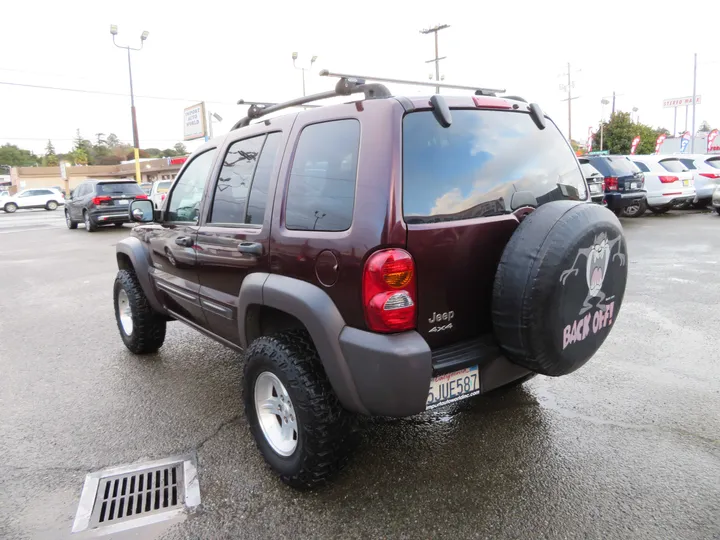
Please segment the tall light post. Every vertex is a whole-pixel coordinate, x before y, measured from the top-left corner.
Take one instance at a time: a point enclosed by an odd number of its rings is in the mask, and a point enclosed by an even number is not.
[[[316,55],[312,56],[310,62],[310,66],[306,68],[307,67],[296,66],[296,62],[298,58],[298,53],[293,51],[292,56],[293,66],[297,69],[302,70],[302,78],[303,96],[306,96],[305,75],[305,70],[311,70],[313,65],[318,58]]]
[[[223,119],[218,113],[212,112],[208,110],[207,114],[208,116],[208,136],[206,137],[206,141],[213,138],[213,120],[216,120],[219,124]]]
[[[435,63],[435,80],[439,83],[441,79],[440,73],[439,62],[447,57],[439,57],[438,38],[438,32],[451,26],[446,24],[440,24],[442,25],[437,25],[431,28],[420,30],[420,33],[426,35],[432,33],[434,34],[434,43],[435,57],[432,59],[425,62],[428,63]],[[436,94],[440,94],[440,87],[439,84],[436,88]]]
[[[131,112],[133,131],[133,139],[135,166],[136,180],[138,184],[142,181],[139,158],[139,143],[135,105],[134,104],[134,97],[133,86],[130,50],[138,51],[141,50],[149,34],[149,31],[143,31],[140,37],[140,47],[136,48],[128,46],[124,46],[117,44],[116,37],[118,33],[118,29],[117,25],[111,25],[110,30],[113,37],[113,42],[116,47],[128,50],[127,51],[130,87],[131,105]]]
[[[639,117],[636,116],[638,109],[637,107],[632,107],[633,119],[634,122],[637,123],[639,122]]]
[[[604,106],[609,104],[610,103],[607,99],[603,98],[601,101],[602,108],[601,115],[601,119],[600,142],[600,151],[604,150],[603,149],[604,126]]]

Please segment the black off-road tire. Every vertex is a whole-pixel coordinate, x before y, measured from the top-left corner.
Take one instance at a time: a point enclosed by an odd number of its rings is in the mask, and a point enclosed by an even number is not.
[[[87,211],[83,211],[83,220],[85,224],[85,226],[86,232],[90,233],[94,232],[98,229],[98,225],[92,221],[92,219]]]
[[[353,431],[353,416],[342,407],[323,371],[321,361],[308,333],[303,330],[290,330],[274,335],[261,337],[252,342],[246,353],[244,375],[244,397],[246,417],[257,445],[265,460],[285,484],[297,489],[310,489],[323,484],[345,466],[356,442]],[[293,404],[297,420],[298,444],[292,454],[286,457],[275,452],[265,437],[259,421],[255,405],[255,382],[260,374],[268,371],[274,374],[284,385]]]
[[[65,210],[65,217],[67,228],[73,230],[77,229],[78,223],[70,218],[69,210]]]
[[[720,207],[716,207],[715,210],[715,211],[720,217]]]
[[[705,209],[709,206],[710,202],[707,198],[702,201],[694,202],[691,204],[692,208],[700,210],[704,210]]]
[[[18,207],[15,203],[6,203],[4,207],[4,211],[7,213],[13,213],[17,211]]]
[[[671,206],[655,207],[653,207],[649,206],[648,209],[654,214],[658,215],[667,213],[671,208]]]
[[[113,301],[116,320],[121,337],[127,348],[135,354],[149,354],[157,352],[164,342],[166,331],[166,319],[151,307],[143,291],[135,272],[131,270],[120,270],[116,277],[113,290]],[[123,289],[127,295],[132,313],[133,329],[129,336],[125,331],[121,323],[118,308],[118,289]]]

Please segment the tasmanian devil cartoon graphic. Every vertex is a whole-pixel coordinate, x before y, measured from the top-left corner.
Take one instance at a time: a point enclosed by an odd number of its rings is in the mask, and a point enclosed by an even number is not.
[[[626,258],[620,247],[616,253],[610,257],[613,247],[621,241],[621,235],[613,240],[608,240],[607,232],[601,232],[595,236],[594,244],[587,248],[580,248],[571,268],[562,272],[560,279],[564,286],[569,275],[578,275],[577,263],[581,256],[586,256],[586,277],[588,288],[588,294],[579,313],[582,315],[594,306],[589,301],[594,298],[598,298],[596,305],[603,305],[606,296],[602,290],[603,283],[609,262],[619,258],[621,267],[625,264]]]

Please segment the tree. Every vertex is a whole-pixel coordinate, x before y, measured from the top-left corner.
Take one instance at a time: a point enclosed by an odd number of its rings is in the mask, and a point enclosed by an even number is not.
[[[632,140],[638,135],[641,139],[636,150],[636,154],[653,154],[655,147],[656,139],[660,133],[668,133],[665,128],[656,129],[644,124],[631,122],[631,114],[619,111],[611,115],[609,121],[603,124],[603,150],[608,150],[610,154],[630,154]],[[600,128],[593,136],[593,149],[600,149]]]
[[[699,129],[698,127],[698,132],[709,132],[712,130],[711,126],[708,122],[704,120],[700,125]]]
[[[103,133],[96,133],[97,143],[96,141],[96,146],[105,145],[106,145],[106,140],[103,139],[103,138],[105,134]]]
[[[173,147],[177,155],[180,156],[187,154],[187,150],[184,144],[182,143],[177,143]]]
[[[88,155],[86,151],[82,148],[74,148],[70,153],[72,160],[75,165],[88,165]]]
[[[46,150],[43,161],[43,164],[47,166],[57,166],[59,162],[57,155],[56,155],[54,146],[49,139],[46,146]]]
[[[37,166],[38,162],[38,157],[31,151],[19,148],[18,146],[7,143],[0,147],[0,165],[5,165],[15,167]]]
[[[174,149],[169,148],[164,150],[161,153],[161,157],[173,157],[177,156],[177,154]]]
[[[115,148],[119,146],[120,142],[118,138],[114,133],[110,133],[105,140],[105,144],[110,148]]]

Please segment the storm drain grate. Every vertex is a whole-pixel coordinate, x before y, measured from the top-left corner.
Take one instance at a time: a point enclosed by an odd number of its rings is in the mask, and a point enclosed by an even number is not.
[[[196,469],[192,461],[188,459],[175,459],[108,469],[87,475],[74,525],[73,532],[78,532],[83,530],[110,527],[114,530],[120,530],[148,524],[169,519],[185,509],[199,504],[199,486],[197,482]]]

